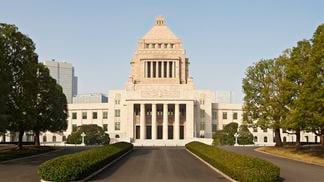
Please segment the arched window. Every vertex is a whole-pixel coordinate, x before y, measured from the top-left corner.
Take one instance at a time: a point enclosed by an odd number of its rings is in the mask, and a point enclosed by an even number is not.
[[[43,142],[47,142],[47,138],[45,134],[43,137]]]
[[[254,142],[258,142],[258,137],[256,136],[254,136]]]
[[[265,136],[264,138],[264,142],[267,143],[268,142],[268,138]]]
[[[118,134],[114,137],[116,138],[120,138],[120,136]]]

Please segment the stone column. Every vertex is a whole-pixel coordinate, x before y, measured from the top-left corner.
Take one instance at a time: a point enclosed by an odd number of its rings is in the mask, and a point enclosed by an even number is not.
[[[153,103],[152,106],[152,127],[151,125],[152,131],[152,140],[156,140],[157,138],[157,120],[156,113],[157,115],[157,110],[156,110],[157,108],[155,103]]]
[[[163,104],[163,140],[168,140],[168,106],[167,104]]]
[[[145,119],[145,104],[141,103],[143,104],[140,104],[140,139],[143,140],[145,139],[146,132]]]
[[[193,128],[195,128],[194,121],[194,103],[192,102],[190,102],[186,104],[186,119],[185,128],[186,126],[185,131],[186,131],[185,134],[185,139],[192,139],[194,136],[195,129]]]
[[[180,128],[180,116],[179,109],[179,105],[177,102],[175,105],[175,115],[174,130],[174,138],[175,140],[179,140],[180,138],[179,139],[180,134],[179,136]]]

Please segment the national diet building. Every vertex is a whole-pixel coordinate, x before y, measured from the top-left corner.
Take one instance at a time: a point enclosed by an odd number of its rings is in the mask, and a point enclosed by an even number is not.
[[[153,27],[138,41],[137,48],[130,62],[131,69],[128,80],[124,89],[120,90],[111,90],[108,94],[108,102],[92,103],[73,103],[68,105],[69,114],[68,123],[68,128],[65,132],[59,133],[53,133],[47,132],[42,134],[41,140],[43,143],[58,142],[64,142],[69,134],[78,126],[86,124],[96,124],[102,127],[109,135],[112,142],[121,141],[125,141],[133,143],[140,146],[181,146],[191,141],[196,140],[211,144],[212,140],[212,136],[215,131],[222,129],[224,125],[233,122],[242,123],[242,104],[222,103],[216,103],[216,99],[215,92],[207,90],[198,90],[195,88],[194,81],[190,74],[190,60],[187,56],[182,41],[169,29],[163,17],[157,17]],[[263,131],[259,128],[250,129],[253,134],[255,143],[261,145],[273,145],[273,133],[271,130]],[[291,140],[287,136],[286,141]],[[286,137],[283,133],[282,137]]]

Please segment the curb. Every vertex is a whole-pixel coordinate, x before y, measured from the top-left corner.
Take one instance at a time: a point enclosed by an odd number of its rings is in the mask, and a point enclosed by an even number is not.
[[[207,162],[202,159],[198,156],[190,151],[186,148],[187,153],[188,152],[198,159],[206,165],[215,171],[220,174],[224,177],[231,182],[239,182],[235,180],[230,177],[219,170]]]
[[[22,160],[31,158],[39,156],[46,155],[52,153],[58,152],[60,151],[67,150],[64,148],[62,149],[56,149],[56,150],[43,153],[37,154],[32,155],[24,157],[12,159],[4,161],[1,161],[0,164],[5,164],[11,162]]]
[[[130,150],[117,158],[111,162],[107,164],[98,170],[91,174],[85,178],[81,180],[77,181],[72,181],[75,182],[85,182],[89,180],[97,175],[107,168],[109,167],[124,157],[130,153],[133,152],[134,149],[132,149]],[[52,181],[48,181],[41,179],[39,180],[42,182],[50,182]]]
[[[324,165],[322,165],[320,164],[307,161],[305,161],[297,159],[290,158],[276,154],[269,153],[264,151],[258,150],[260,148],[256,148],[255,150],[254,148],[254,151],[268,155],[270,155],[276,157],[285,159],[290,160],[291,160],[307,164],[314,165],[322,167],[324,167]]]

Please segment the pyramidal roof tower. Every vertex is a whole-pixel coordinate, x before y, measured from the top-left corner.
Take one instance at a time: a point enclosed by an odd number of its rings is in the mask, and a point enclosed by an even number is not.
[[[132,85],[134,87],[142,85],[183,85],[192,83],[189,74],[189,60],[185,54],[185,50],[182,45],[182,41],[172,32],[166,24],[165,20],[162,16],[158,16],[152,28],[139,40],[137,48],[133,57],[131,61],[131,71],[128,83],[128,86]]]

